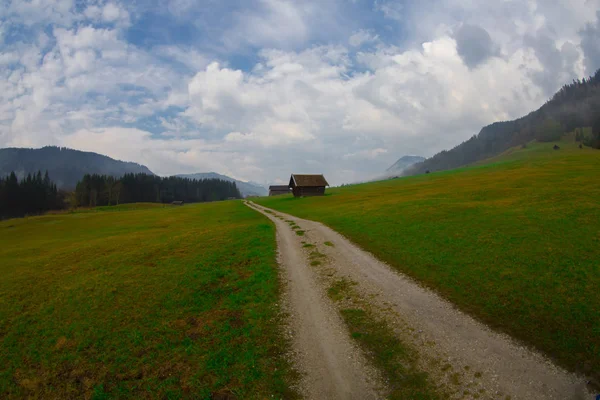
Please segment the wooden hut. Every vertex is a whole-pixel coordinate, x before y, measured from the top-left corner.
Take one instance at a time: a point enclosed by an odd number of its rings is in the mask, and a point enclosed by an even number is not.
[[[329,186],[323,175],[319,174],[318,175],[292,174],[290,180],[289,185],[295,197],[312,196],[320,196],[324,195],[326,186]]]
[[[275,196],[279,195],[288,194],[290,193],[290,188],[286,185],[271,185],[273,186],[269,186],[269,196]]]

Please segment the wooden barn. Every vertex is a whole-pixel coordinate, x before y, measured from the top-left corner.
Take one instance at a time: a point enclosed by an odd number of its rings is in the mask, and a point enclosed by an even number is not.
[[[290,180],[289,185],[295,197],[312,196],[320,196],[324,195],[326,186],[329,186],[323,175],[318,175],[292,174]]]
[[[269,186],[269,196],[275,196],[279,195],[288,194],[290,193],[290,188],[286,185],[271,185],[273,186]]]

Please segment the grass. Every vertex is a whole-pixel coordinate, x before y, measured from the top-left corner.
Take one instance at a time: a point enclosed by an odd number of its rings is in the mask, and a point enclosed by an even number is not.
[[[144,205],[129,205],[82,212],[11,220],[0,223],[0,398],[229,398],[283,398],[296,397],[289,387],[295,376],[285,358],[288,344],[281,333],[281,317],[277,309],[279,286],[275,256],[274,227],[259,214],[236,201],[178,207],[156,207]]]
[[[559,151],[551,150],[554,143],[530,144],[525,148],[514,149],[486,164],[455,170],[328,190],[325,197],[297,198],[286,196],[258,199],[259,204],[301,217],[320,221],[337,230],[394,267],[439,292],[463,310],[496,328],[509,333],[526,343],[540,349],[569,369],[587,372],[600,370],[600,262],[600,183],[600,150],[578,149],[575,143],[561,142]]]
[[[427,374],[419,370],[416,363],[417,355],[414,350],[404,345],[398,338],[387,322],[377,317],[369,306],[358,300],[353,290],[354,282],[342,278],[333,282],[328,291],[329,297],[335,302],[344,301],[353,308],[341,308],[340,313],[352,336],[365,351],[367,356],[383,375],[387,384],[389,392],[386,398],[391,399],[440,399],[446,397],[439,395]]]

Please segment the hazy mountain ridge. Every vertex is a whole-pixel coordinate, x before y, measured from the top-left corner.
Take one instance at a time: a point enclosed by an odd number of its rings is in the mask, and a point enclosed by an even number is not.
[[[243,197],[252,196],[264,196],[268,194],[268,190],[263,186],[253,182],[246,182],[235,179],[225,175],[220,174],[213,172],[209,172],[205,173],[181,174],[175,176],[192,179],[219,179],[231,182],[235,182],[238,189]]]
[[[422,173],[456,168],[498,155],[511,147],[525,144],[533,140],[544,141],[554,141],[559,139],[564,133],[572,131],[577,128],[600,125],[600,69],[594,76],[565,85],[548,101],[541,107],[525,116],[511,121],[496,122],[482,128],[480,132],[469,139],[450,150],[445,150],[422,162],[416,164],[404,172],[404,175],[413,175]],[[600,132],[596,127],[593,136],[585,145],[600,147]]]
[[[82,179],[85,174],[97,174],[118,177],[128,173],[142,173],[154,175],[146,166],[132,162],[116,160],[104,155],[92,152],[87,152],[66,148],[48,146],[39,149],[25,148],[8,148],[0,149],[0,176],[6,176],[13,170],[20,179],[30,173],[43,172],[47,170],[52,181],[56,183],[57,187],[63,189],[74,189],[78,181]]]
[[[424,157],[411,155],[405,155],[399,159],[391,166],[385,171],[388,173],[400,173],[409,167],[419,162],[426,160]]]

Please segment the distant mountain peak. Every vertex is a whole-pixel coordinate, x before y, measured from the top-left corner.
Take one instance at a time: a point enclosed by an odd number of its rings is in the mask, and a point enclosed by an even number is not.
[[[399,159],[391,166],[385,171],[394,173],[397,172],[401,172],[407,168],[417,163],[425,160],[425,158],[420,156],[412,155],[405,155]]]

